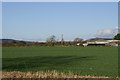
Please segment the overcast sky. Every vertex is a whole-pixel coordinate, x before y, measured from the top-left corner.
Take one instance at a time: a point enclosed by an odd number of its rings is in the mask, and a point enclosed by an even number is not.
[[[118,28],[118,3],[116,2],[30,2],[4,2],[2,5],[2,9],[3,17],[2,15],[3,27],[3,38],[10,38],[15,39],[30,40],[41,41],[45,41],[49,36],[54,35],[56,36],[59,41],[61,38],[62,33],[63,35],[65,40],[72,40],[77,37],[84,38],[82,39],[87,39],[95,37],[103,37],[110,38],[114,36],[117,32]]]

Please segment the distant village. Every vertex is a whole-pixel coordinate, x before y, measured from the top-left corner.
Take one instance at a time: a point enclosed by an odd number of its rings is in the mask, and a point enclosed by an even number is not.
[[[46,39],[46,42],[37,42],[23,41],[11,39],[1,39],[0,42],[0,46],[5,47],[39,47],[44,46],[42,47],[47,46],[47,47],[52,46],[80,46],[84,47],[89,46],[112,46],[116,47],[120,46],[120,34],[118,34],[113,37],[115,38],[93,38],[86,40],[81,39],[83,38],[76,38],[72,41],[65,41],[63,37],[63,34],[60,41],[57,41],[55,36],[53,35]]]

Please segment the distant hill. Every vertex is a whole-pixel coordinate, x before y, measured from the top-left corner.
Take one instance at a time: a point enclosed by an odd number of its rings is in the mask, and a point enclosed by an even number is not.
[[[20,40],[10,39],[0,39],[0,42],[7,42],[18,41],[22,41],[24,40]],[[25,41],[23,42],[31,43],[34,41]]]
[[[92,38],[85,41],[97,40],[114,40],[111,38]]]
[[[9,42],[16,41],[18,40],[10,39],[0,39],[0,42]]]

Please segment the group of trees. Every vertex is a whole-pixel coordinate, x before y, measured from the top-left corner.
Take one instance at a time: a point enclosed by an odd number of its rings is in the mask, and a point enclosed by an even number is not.
[[[46,42],[48,42],[53,43],[57,41],[56,38],[57,37],[53,35],[51,36],[48,38],[47,38]],[[78,37],[74,39],[73,42],[80,42],[84,40],[82,38],[78,38]],[[62,43],[64,39],[62,37],[61,41]]]
[[[2,45],[4,47],[12,47],[10,46],[15,47],[34,47],[47,46],[76,46],[76,43],[72,41],[68,41],[60,42],[62,41],[49,42],[35,42],[29,43],[25,42],[21,43],[20,41],[13,41],[15,42],[11,41],[13,42],[3,42]]]
[[[79,43],[83,41],[83,39],[81,38],[76,38],[72,41],[64,41],[63,36],[63,34],[61,40],[62,41],[57,41],[56,37],[57,36],[54,35],[50,36],[50,37],[46,39],[46,44],[49,46],[76,46],[76,43],[80,42]]]
[[[61,40],[62,41],[59,41],[55,38],[57,37],[53,35],[49,37],[46,39],[46,42],[32,42],[18,41],[4,42],[3,41],[2,46],[8,47],[11,46],[19,47],[18,46],[24,47],[35,46],[39,46],[37,47],[42,46],[76,46],[76,43],[83,41],[83,39],[79,38],[75,38],[74,41],[64,41],[63,36]]]

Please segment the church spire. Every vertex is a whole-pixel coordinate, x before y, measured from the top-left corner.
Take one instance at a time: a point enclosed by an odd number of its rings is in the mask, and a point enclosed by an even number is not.
[[[61,43],[65,42],[64,41],[63,35],[62,33],[61,39]]]

